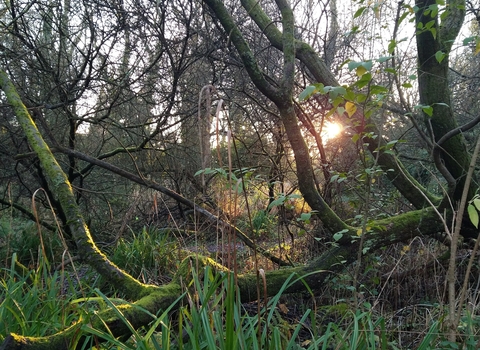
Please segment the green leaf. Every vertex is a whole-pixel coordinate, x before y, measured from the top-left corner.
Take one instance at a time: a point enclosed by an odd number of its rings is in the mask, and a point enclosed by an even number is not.
[[[299,97],[298,97],[300,101],[305,101],[318,91],[316,87],[313,85],[309,85],[300,93]]]
[[[338,174],[333,175],[330,179],[330,183],[337,181],[337,179],[338,179],[340,175]]]
[[[333,239],[336,241],[340,240],[343,236],[343,233],[337,232],[339,233],[335,233],[333,236]]]
[[[372,85],[370,88],[370,94],[375,94],[375,95],[388,93],[388,89],[384,86],[380,85]]]
[[[372,69],[373,63],[370,59],[369,61],[364,62],[363,61],[362,66],[369,71]]]
[[[389,54],[393,54],[395,49],[397,45],[397,44],[395,40],[390,40],[390,42],[389,42],[387,50]]]
[[[313,214],[309,213],[303,213],[299,216],[301,217],[297,219],[297,221],[301,221],[307,224],[311,223],[310,222],[311,216]]]
[[[433,114],[433,107],[428,105],[420,105],[422,104],[414,106],[415,109],[422,109],[423,112],[427,114],[427,115],[431,117]]]
[[[426,23],[424,28],[428,30],[430,30],[434,26],[436,22],[435,20],[432,20]]]
[[[348,67],[349,71],[351,71],[357,68],[361,65],[361,62],[351,61],[348,62]]]
[[[423,106],[422,109],[427,115],[431,117],[433,114],[433,107],[431,106]]]
[[[393,58],[393,56],[381,56],[383,57],[378,57],[380,58],[376,59],[377,62],[382,63],[383,63]]]
[[[464,39],[463,40],[463,46],[466,46],[471,42],[476,40],[476,36],[471,36],[469,37],[468,37]]]
[[[366,9],[366,7],[360,7],[355,13],[353,19],[354,17],[354,19],[359,17],[363,14]]]
[[[332,99],[336,98],[338,95],[342,95],[346,94],[346,90],[344,87],[340,86],[335,86],[337,87],[330,87],[330,91],[329,94]]]
[[[355,99],[356,101],[357,102],[361,104],[364,103],[367,99],[367,95],[359,93],[359,95],[358,93]]]
[[[430,11],[430,16],[433,18],[437,16],[438,12],[438,4],[431,4],[433,5],[429,5],[428,8]]]
[[[400,17],[398,21],[398,24],[402,24],[400,23],[406,18],[409,13],[408,11],[405,11]]]
[[[362,77],[367,71],[367,69],[362,65],[358,67],[357,67],[356,71],[356,75],[360,77]]]
[[[475,227],[476,228],[478,229],[479,217],[478,211],[477,210],[475,206],[471,204],[469,204],[467,208],[468,213],[470,220]]]
[[[286,197],[282,195],[278,198],[276,200],[272,201],[268,207],[268,209],[270,209],[277,206],[281,205],[285,202],[286,198]]]
[[[444,59],[446,56],[446,54],[442,51],[438,51],[435,53],[435,57],[437,61],[437,62],[441,63]]]
[[[480,211],[480,198],[475,198],[473,201],[474,206],[475,204],[476,209]]]
[[[336,241],[340,240],[343,236],[343,234],[348,232],[348,229],[344,229],[338,232],[333,235],[333,239]]]
[[[388,73],[395,74],[397,74],[397,70],[395,68],[387,67],[389,68],[385,68],[384,71]]]
[[[372,77],[370,73],[366,73],[354,84],[359,88],[361,88],[369,84],[372,78]]]

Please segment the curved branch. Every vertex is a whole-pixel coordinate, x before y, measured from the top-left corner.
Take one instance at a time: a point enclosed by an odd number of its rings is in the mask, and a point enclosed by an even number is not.
[[[137,298],[148,294],[154,286],[149,286],[142,283],[132,277],[112,263],[98,248],[95,244],[77,205],[75,199],[71,186],[66,176],[39,132],[35,124],[12,83],[5,72],[0,70],[0,87],[4,92],[30,145],[37,155],[51,191],[55,194],[66,217],[67,223],[79,250],[79,255],[92,266],[113,286],[124,292],[128,297]]]
[[[225,7],[222,1],[218,0],[203,0],[214,12],[216,16],[220,21],[225,31],[229,36],[236,49],[239,54],[250,77],[259,90],[274,102],[283,103],[283,95],[280,90],[268,83],[259,67],[249,46],[245,39]]]
[[[144,178],[129,172],[114,165],[71,149],[56,147],[59,151],[65,154],[70,155],[82,160],[100,167],[146,187],[160,192],[170,197],[180,203],[192,209],[202,216],[210,222],[217,224],[225,228],[232,228],[236,234],[247,246],[256,251],[280,266],[291,266],[291,264],[275,256],[263,248],[256,245],[248,236],[235,226],[219,218],[207,210],[184,197],[176,192],[169,189],[153,181]]]
[[[480,115],[479,115],[471,121],[448,132],[441,137],[436,143],[436,147],[440,146],[448,140],[453,137],[463,132],[467,131],[475,126],[479,123],[480,123]]]

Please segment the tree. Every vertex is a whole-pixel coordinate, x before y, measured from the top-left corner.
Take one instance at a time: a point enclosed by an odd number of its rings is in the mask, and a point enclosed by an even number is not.
[[[332,247],[306,266],[294,267],[267,273],[267,290],[270,295],[275,293],[290,274],[295,273],[314,289],[322,284],[328,275],[378,249],[419,235],[432,236],[440,232],[450,232],[446,223],[463,215],[463,210],[456,211],[457,207],[473,197],[475,190],[466,176],[471,163],[462,132],[476,125],[477,119],[458,127],[448,82],[449,56],[465,15],[465,2],[458,0],[447,1],[447,7],[441,7],[434,1],[417,1],[415,7],[399,4],[397,23],[401,23],[412,11],[415,15],[418,62],[418,105],[409,108],[400,89],[398,93],[401,107],[432,153],[436,169],[443,177],[448,188],[442,193],[432,193],[410,174],[395,152],[396,139],[388,139],[383,125],[377,125],[385,111],[382,99],[390,90],[372,78],[372,60],[352,61],[348,64],[358,77],[350,86],[341,86],[330,69],[312,47],[297,36],[292,6],[285,0],[277,0],[265,8],[280,21],[273,21],[255,0],[241,0],[244,13],[252,22],[247,24],[233,15],[228,3],[217,0],[204,0],[211,21],[216,27],[225,47],[232,56],[239,59],[255,88],[275,106],[295,159],[295,174],[303,197],[326,230],[328,237],[316,236],[336,242]],[[383,219],[372,218],[365,214],[359,227],[351,226],[331,208],[321,193],[315,176],[309,147],[305,141],[305,132],[316,133],[295,97],[300,94],[303,99],[318,99],[326,109],[348,123],[353,132],[352,138],[360,151],[357,158],[367,166],[360,178],[368,203],[373,181],[385,176],[415,209]],[[161,287],[143,285],[110,263],[95,245],[69,185],[69,179],[53,157],[6,74],[2,73],[0,83],[29,144],[39,159],[41,170],[52,196],[56,199],[81,256],[135,302],[153,313],[164,308],[181,294],[179,279],[187,277],[185,268],[180,269],[178,276],[169,285]],[[216,219],[210,212],[167,188],[103,161],[106,156],[91,157],[73,149],[71,135],[68,148],[55,141],[54,146],[70,160],[71,177],[77,160],[106,169],[140,184],[157,190],[194,209],[210,220]],[[260,64],[265,57],[255,52],[253,48],[258,48],[246,34],[253,22],[275,54],[271,65]],[[256,276],[238,276],[238,287],[243,301],[256,297]],[[391,81],[400,87],[395,54],[397,40],[394,36],[388,51],[392,56],[379,57],[377,62],[392,64],[386,72],[395,74]],[[123,148],[122,152],[142,149],[161,132],[158,120],[154,131],[145,135],[142,142],[135,142],[133,149]],[[457,221],[456,231],[467,237],[477,236],[469,220]],[[5,341],[3,348],[15,348],[25,341],[33,346],[38,340],[12,337]],[[65,341],[76,329],[72,328],[46,341],[58,341],[58,348],[69,346]],[[309,84],[301,95],[296,85],[298,72],[304,72]],[[149,319],[139,319],[131,307],[126,313],[136,326]],[[95,121],[109,120],[116,126],[123,118],[108,114]],[[118,98],[132,99],[122,91],[108,105],[113,109]],[[292,292],[304,289],[304,284],[300,280],[288,290]],[[201,264],[210,264],[221,271],[222,267],[207,259],[202,259]],[[165,98],[166,108],[170,113],[176,104]],[[359,17],[368,7],[363,5],[354,16]],[[149,119],[149,113],[143,109],[138,116]],[[129,80],[129,73],[123,71],[119,78]],[[126,10],[115,9],[120,19]],[[123,334],[126,329],[114,329],[114,334]],[[187,36],[182,44],[186,48],[191,36]],[[139,75],[138,82],[148,75],[148,71]],[[176,63],[170,50],[170,63]],[[148,130],[143,120],[140,128]],[[163,32],[163,45],[168,40]],[[172,82],[179,82],[175,73]],[[237,230],[242,239],[249,240]],[[283,59],[279,65],[275,57]],[[126,51],[125,62],[130,60]],[[370,150],[371,156],[362,151]],[[169,44],[164,47],[168,54]]]

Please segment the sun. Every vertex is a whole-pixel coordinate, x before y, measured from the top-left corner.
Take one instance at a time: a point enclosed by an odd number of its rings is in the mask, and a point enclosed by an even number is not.
[[[338,123],[332,122],[328,122],[324,124],[322,132],[322,138],[326,141],[327,141],[336,137],[343,131],[343,126]]]

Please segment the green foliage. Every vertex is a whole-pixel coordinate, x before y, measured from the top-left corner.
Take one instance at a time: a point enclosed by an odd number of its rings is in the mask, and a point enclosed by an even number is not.
[[[268,208],[269,210],[276,207],[283,205],[288,205],[288,202],[292,200],[301,198],[301,195],[297,194],[292,194],[288,195],[284,194],[280,194],[277,199],[276,199],[269,204]],[[292,209],[290,208],[286,207],[288,208],[286,209]]]
[[[125,270],[135,277],[146,281],[157,280],[163,274],[173,275],[175,269],[175,265],[178,260],[178,243],[172,235],[170,230],[154,230],[150,232],[144,227],[139,235],[132,234],[132,238],[124,238],[120,239],[110,256],[111,260],[121,268]]]
[[[49,272],[46,262],[41,258],[36,269],[31,270],[24,274],[19,274],[15,266],[15,253],[12,258],[10,268],[2,270],[2,277],[0,281],[0,342],[11,332],[28,336],[45,336],[53,334],[71,325],[77,321],[78,316],[75,305],[68,304],[77,295],[73,287],[75,277],[71,276],[63,271]]]
[[[236,349],[400,349],[393,330],[387,327],[385,316],[377,316],[367,301],[354,310],[349,302],[340,302],[328,307],[328,314],[339,316],[333,321],[319,324],[318,311],[307,309],[293,323],[287,322],[280,310],[283,294],[290,284],[296,282],[294,274],[288,278],[277,295],[269,299],[267,308],[263,307],[259,315],[248,313],[238,299],[233,274],[218,274],[208,267],[198,275],[192,267],[193,280],[186,293],[182,295],[167,309],[156,315],[140,308],[153,319],[148,326],[137,329],[126,319],[119,305],[137,306],[121,299],[108,297],[97,289],[89,288],[83,298],[74,299],[77,292],[72,284],[58,283],[62,278],[61,272],[49,273],[44,262],[40,261],[38,268],[23,275],[16,272],[14,259],[6,271],[0,285],[0,342],[11,332],[34,336],[44,336],[52,334],[77,322],[81,322],[80,332],[87,337],[83,344],[77,344],[78,348],[117,349]],[[475,349],[480,322],[480,316],[465,311],[458,329],[463,344],[448,342],[443,335],[441,319],[432,323],[417,348],[422,350],[442,348],[460,348]],[[128,327],[132,335],[127,339],[116,338],[107,330],[95,329],[89,321],[90,315],[100,315],[103,310],[113,310],[116,317]],[[174,324],[170,321],[170,311],[182,300],[188,300],[177,313],[178,322]],[[340,280],[335,285],[344,286],[346,293],[355,293],[348,280]],[[66,291],[61,288],[65,285],[69,286]]]
[[[38,259],[38,253],[42,248],[39,233],[35,223],[31,221],[8,217],[0,217],[0,261],[7,263],[15,252],[17,258],[22,264],[27,265],[31,264]],[[44,233],[42,237],[45,251],[49,260],[53,261],[55,255],[61,247],[59,240],[51,237],[50,231],[48,234]]]
[[[469,201],[467,208],[468,215],[470,220],[475,227],[478,228],[479,221],[480,201],[480,195],[477,194],[476,196]]]
[[[113,310],[119,321],[124,323],[132,334],[127,341],[123,341],[114,337],[109,331],[97,329],[87,322],[83,323],[81,330],[88,336],[82,348],[91,348],[98,343],[98,339],[102,339],[104,343],[101,345],[100,349],[110,349],[113,345],[118,349],[138,349],[142,350],[159,349],[170,349],[170,334],[169,313],[183,297],[183,294],[165,310],[161,315],[157,316],[150,313],[144,309],[139,310],[148,314],[153,320],[147,330],[146,328],[136,329],[126,318],[121,310],[119,309],[118,304],[128,304],[133,307],[139,307],[120,299],[113,299],[109,298],[96,288],[97,297],[83,299],[78,301],[87,302],[98,302],[104,306],[104,310]]]
[[[202,175],[200,174],[218,176],[223,179],[228,181],[230,183],[231,189],[236,191],[237,193],[241,193],[245,190],[244,187],[248,185],[253,174],[254,174],[255,168],[244,167],[244,168],[237,169],[230,171],[224,168],[208,168],[200,170],[195,173],[195,176]]]
[[[278,223],[274,216],[269,214],[266,210],[261,210],[257,211],[252,219],[252,226],[253,232],[256,236],[260,236],[269,232],[274,232],[275,225]]]

